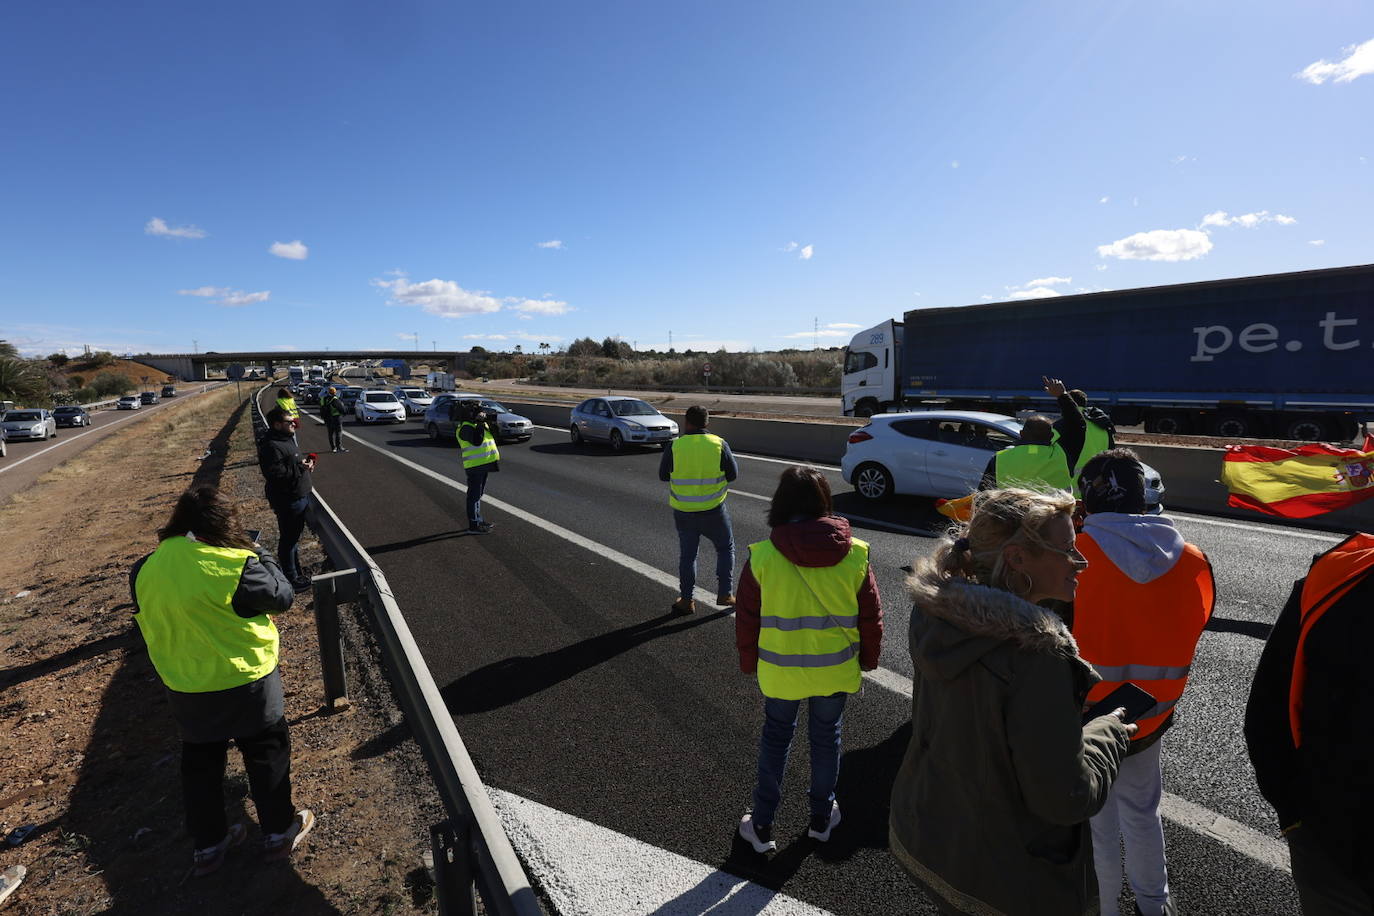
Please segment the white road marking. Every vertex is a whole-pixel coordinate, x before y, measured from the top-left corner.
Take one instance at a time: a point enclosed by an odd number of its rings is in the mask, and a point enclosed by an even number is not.
[[[511,841],[553,903],[553,910],[564,916],[697,916],[709,913],[759,914],[763,916],[827,916],[827,911],[720,870],[511,793],[488,787],[487,791]]]
[[[841,467],[800,460],[787,460],[736,452],[731,451],[736,457],[765,462],[792,466],[793,465],[808,467],[837,472],[841,471]]]
[[[1271,837],[1178,796],[1164,792],[1160,810],[1163,816],[1180,826],[1217,841],[1253,860],[1285,873],[1290,872],[1287,847],[1282,841]],[[638,560],[502,501],[484,496],[484,502],[676,591],[677,581],[675,576],[660,571]],[[889,669],[879,668],[864,673],[862,677],[876,685],[910,699],[912,695],[912,679]],[[466,487],[441,474],[346,432],[346,436],[375,451],[454,489],[466,493]],[[711,607],[715,596],[698,587],[694,596]],[[577,845],[578,854],[587,854],[588,846]],[[664,910],[665,916],[678,910]],[[604,912],[593,909],[585,911],[591,913]]]
[[[1165,512],[1171,517],[1189,522],[1244,530],[1286,538],[1290,537],[1315,540],[1333,544],[1343,541],[1344,537],[1290,529],[1275,525],[1262,525],[1216,519],[1192,515]]]

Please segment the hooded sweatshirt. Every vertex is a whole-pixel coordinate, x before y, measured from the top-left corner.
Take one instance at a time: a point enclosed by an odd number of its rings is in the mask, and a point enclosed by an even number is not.
[[[772,528],[769,541],[794,565],[811,568],[835,566],[847,556],[851,546],[851,527],[848,520],[837,516],[826,516],[819,518],[795,521]],[[745,673],[756,673],[760,627],[761,591],[747,560],[736,591],[736,640],[740,658],[740,670]],[[878,666],[883,630],[881,606],[870,555],[870,567],[857,595],[858,603],[860,645],[859,662],[862,670],[873,670]]]
[[[1146,584],[1169,572],[1177,563],[1183,553],[1185,542],[1169,517],[1102,512],[1086,516],[1083,531],[1090,535],[1116,567],[1136,583]]]

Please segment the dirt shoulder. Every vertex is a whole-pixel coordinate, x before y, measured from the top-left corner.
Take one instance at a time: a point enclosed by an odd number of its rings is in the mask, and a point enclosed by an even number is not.
[[[153,422],[132,424],[46,474],[0,509],[5,548],[0,554],[0,805],[0,833],[31,824],[36,830],[19,846],[0,845],[0,869],[20,863],[29,869],[25,882],[1,908],[15,914],[356,913],[433,913],[437,908],[420,860],[428,844],[428,825],[443,818],[416,751],[391,709],[384,684],[355,668],[352,709],[328,715],[323,709],[312,607],[307,594],[279,618],[296,805],[313,809],[319,823],[292,863],[263,866],[253,845],[259,840],[240,760],[231,750],[226,793],[231,817],[248,823],[250,841],[209,878],[190,878],[190,845],[183,827],[178,767],[180,740],[131,614],[127,572],[133,562],[156,547],[155,530],[165,521],[176,495],[194,480],[216,481],[239,502],[247,527],[264,530],[264,543],[274,543],[275,522],[262,497],[249,418],[229,388],[173,406]],[[308,533],[302,551],[313,572],[322,558]],[[199,461],[209,442],[214,450],[208,461]]]

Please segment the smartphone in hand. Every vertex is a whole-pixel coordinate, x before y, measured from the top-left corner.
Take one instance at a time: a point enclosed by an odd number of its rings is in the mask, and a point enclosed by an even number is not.
[[[258,545],[261,534],[261,530],[254,530],[250,529],[245,532],[251,543]]]
[[[1156,698],[1135,684],[1128,682],[1118,687],[1101,700],[1095,703],[1085,714],[1083,719],[1084,723],[1094,718],[1112,713],[1116,708],[1125,708],[1124,722],[1128,724],[1135,722],[1156,706]]]

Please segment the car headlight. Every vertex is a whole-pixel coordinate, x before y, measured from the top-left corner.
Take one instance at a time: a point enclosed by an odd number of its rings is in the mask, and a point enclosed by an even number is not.
[[[644,430],[644,426],[638,422],[627,420],[622,420],[627,429],[634,431],[638,431],[642,432]]]

